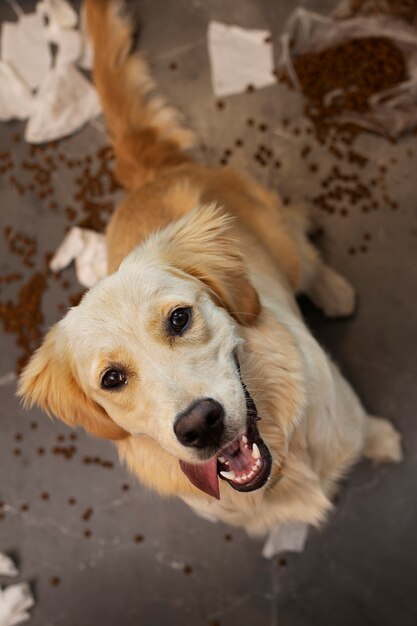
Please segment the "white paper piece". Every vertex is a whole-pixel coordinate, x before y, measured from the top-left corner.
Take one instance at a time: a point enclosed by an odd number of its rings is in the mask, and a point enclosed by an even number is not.
[[[0,553],[0,576],[7,576],[11,577],[18,576],[19,572],[17,568],[10,557],[4,553]]]
[[[105,240],[105,236],[94,231],[77,227],[73,227],[69,232],[54,254],[49,266],[53,272],[57,272],[66,267],[74,260],[77,278],[81,285],[90,288],[99,280],[107,275],[107,253]]]
[[[70,134],[82,127],[85,123],[97,116],[101,110],[97,94],[91,83],[72,65],[60,65],[49,71],[45,77],[34,101],[34,109],[25,130],[25,140],[31,143],[40,143],[57,139]]]
[[[71,5],[65,0],[41,0],[36,7],[37,11],[47,16],[49,23],[53,29],[70,29],[76,27],[78,22],[78,17],[77,13]]]
[[[82,52],[80,60],[78,61],[78,65],[85,70],[93,70],[93,44],[86,25],[85,9],[83,4],[81,11],[81,17],[80,21],[81,25],[82,47]]]
[[[7,121],[13,119],[25,119],[31,114],[33,107],[33,97],[28,87],[19,77],[7,62],[0,60],[0,121]]]
[[[81,56],[82,50],[82,38],[80,32],[77,30],[59,30],[51,35],[51,41],[57,45],[58,49],[55,61],[56,66],[60,65],[64,65],[77,62]]]
[[[271,529],[265,542],[262,553],[265,558],[271,558],[283,551],[302,552],[305,545],[308,533],[308,525],[302,522],[293,522],[291,523],[286,523],[278,524]]]
[[[26,622],[30,619],[29,609],[33,607],[35,603],[28,583],[19,583],[10,586],[0,591],[0,626],[12,626]]]
[[[231,26],[211,20],[208,27],[208,49],[211,67],[211,74],[214,93],[218,97],[244,92],[249,85],[259,88],[274,84],[276,80],[273,71],[273,50],[270,33],[265,30],[248,30],[235,26]]]
[[[45,37],[45,29],[41,15],[37,13],[22,14],[17,23],[3,22],[1,33],[1,58],[9,63],[25,83],[32,89],[37,88],[40,84],[51,64],[51,55],[48,44]]]

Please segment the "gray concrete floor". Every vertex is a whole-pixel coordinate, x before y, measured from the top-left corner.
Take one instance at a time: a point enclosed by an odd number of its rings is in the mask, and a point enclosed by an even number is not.
[[[311,532],[304,552],[266,561],[261,556],[261,543],[248,538],[243,532],[196,518],[179,500],[162,500],[139,486],[121,466],[111,445],[77,432],[77,441],[70,440],[70,430],[35,410],[26,413],[15,398],[15,381],[6,375],[14,371],[20,353],[13,335],[2,334],[0,358],[1,407],[0,434],[0,549],[16,556],[21,569],[21,579],[32,581],[37,600],[31,623],[35,626],[223,625],[338,626],[415,626],[417,622],[417,430],[414,423],[417,409],[417,298],[417,203],[415,179],[417,149],[415,135],[395,144],[363,134],[356,144],[370,160],[362,176],[371,178],[381,164],[386,164],[388,191],[400,207],[396,212],[386,206],[367,215],[353,208],[345,218],[316,211],[325,231],[320,243],[327,259],[353,282],[359,293],[359,308],[353,319],[328,322],[306,302],[302,304],[311,327],[351,380],[371,413],[390,417],[404,436],[405,461],[399,466],[374,469],[368,462],[357,465],[342,486],[337,505],[325,528]],[[272,30],[275,41],[289,12],[298,4],[289,0],[141,0],[142,47],[147,51],[162,91],[184,111],[206,146],[205,158],[214,165],[238,137],[245,142],[230,160],[294,201],[308,201],[318,193],[320,178],[335,163],[327,151],[308,136],[320,172],[312,173],[299,155],[306,140],[301,98],[280,85],[226,99],[224,109],[218,109],[211,90],[205,32],[209,19]],[[51,210],[46,200],[31,192],[19,196],[6,174],[0,177],[0,225],[38,239],[35,268],[22,267],[21,258],[9,252],[3,238],[0,248],[0,275],[22,271],[26,278],[43,265],[43,256],[58,246],[69,223],[64,207],[73,203],[77,172],[59,167],[53,174],[54,197],[59,208]],[[72,267],[57,282],[51,278],[43,301],[44,329],[60,318],[59,304],[68,305],[68,296],[79,291]],[[76,159],[92,155],[108,140],[98,129],[91,126],[60,143],[57,150]],[[0,124],[0,150],[11,150],[17,165],[26,158],[28,147],[14,138],[22,127],[21,123]],[[261,167],[252,157],[260,141],[270,145],[283,164],[281,168]],[[273,130],[285,116],[302,129],[300,134],[276,135]],[[24,279],[1,287],[0,302],[14,297]],[[364,231],[372,234],[367,253],[349,254],[349,247],[360,247]],[[334,6],[333,0],[313,0],[301,4],[325,12]],[[266,134],[245,124],[249,116],[270,126]],[[75,446],[71,461],[53,448]],[[12,11],[2,2],[0,19],[13,19]],[[85,457],[111,461],[113,466],[85,462]],[[25,178],[20,164],[13,173]]]

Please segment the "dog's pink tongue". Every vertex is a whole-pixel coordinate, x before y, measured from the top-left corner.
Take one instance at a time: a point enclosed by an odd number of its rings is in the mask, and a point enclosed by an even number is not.
[[[219,482],[217,472],[217,458],[215,457],[205,463],[201,464],[190,464],[181,460],[179,462],[181,468],[192,484],[202,491],[215,498],[220,500]]]

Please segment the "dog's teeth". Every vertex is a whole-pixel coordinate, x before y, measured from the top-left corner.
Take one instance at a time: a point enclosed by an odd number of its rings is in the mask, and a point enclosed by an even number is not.
[[[242,480],[247,480],[248,476],[249,475],[244,474],[241,476]]]
[[[261,454],[258,447],[256,443],[253,443],[252,450],[252,457],[255,459],[260,459],[261,455]]]
[[[248,474],[247,478],[248,476],[248,479],[250,479],[254,476],[255,472],[253,470]]]
[[[226,460],[223,456],[219,456],[218,459],[221,463],[225,463],[226,461]]]
[[[261,465],[261,461],[259,458],[256,462],[256,467],[260,467]]]
[[[244,444],[246,444],[248,441],[247,437],[244,435],[242,435],[241,439]]]
[[[227,479],[231,480],[235,479],[235,473],[232,469],[232,471],[222,471],[221,470],[220,475]]]
[[[236,482],[240,482],[242,481],[241,477],[237,476],[236,475],[235,480]]]

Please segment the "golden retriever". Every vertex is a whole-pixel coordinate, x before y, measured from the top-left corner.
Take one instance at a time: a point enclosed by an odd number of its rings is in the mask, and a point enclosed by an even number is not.
[[[279,522],[301,521],[318,525],[332,506],[330,499],[338,480],[361,455],[377,461],[398,462],[401,458],[400,436],[388,421],[367,415],[355,393],[306,328],[293,295],[303,292],[329,316],[348,315],[354,310],[355,293],[347,281],[325,264],[307,238],[308,221],[302,209],[283,206],[279,198],[248,177],[227,168],[213,168],[194,162],[187,152],[195,137],[182,123],[179,114],[158,97],[144,60],[132,49],[133,27],[120,2],[113,0],[86,0],[86,14],[95,52],[94,75],[116,155],[116,174],[129,193],[112,218],[107,231],[109,275],[88,292],[79,304],[51,329],[21,376],[19,392],[26,405],[36,404],[72,426],[81,426],[91,433],[115,441],[121,457],[141,482],[163,494],[177,494],[197,511],[245,528],[252,533],[263,533]]]

